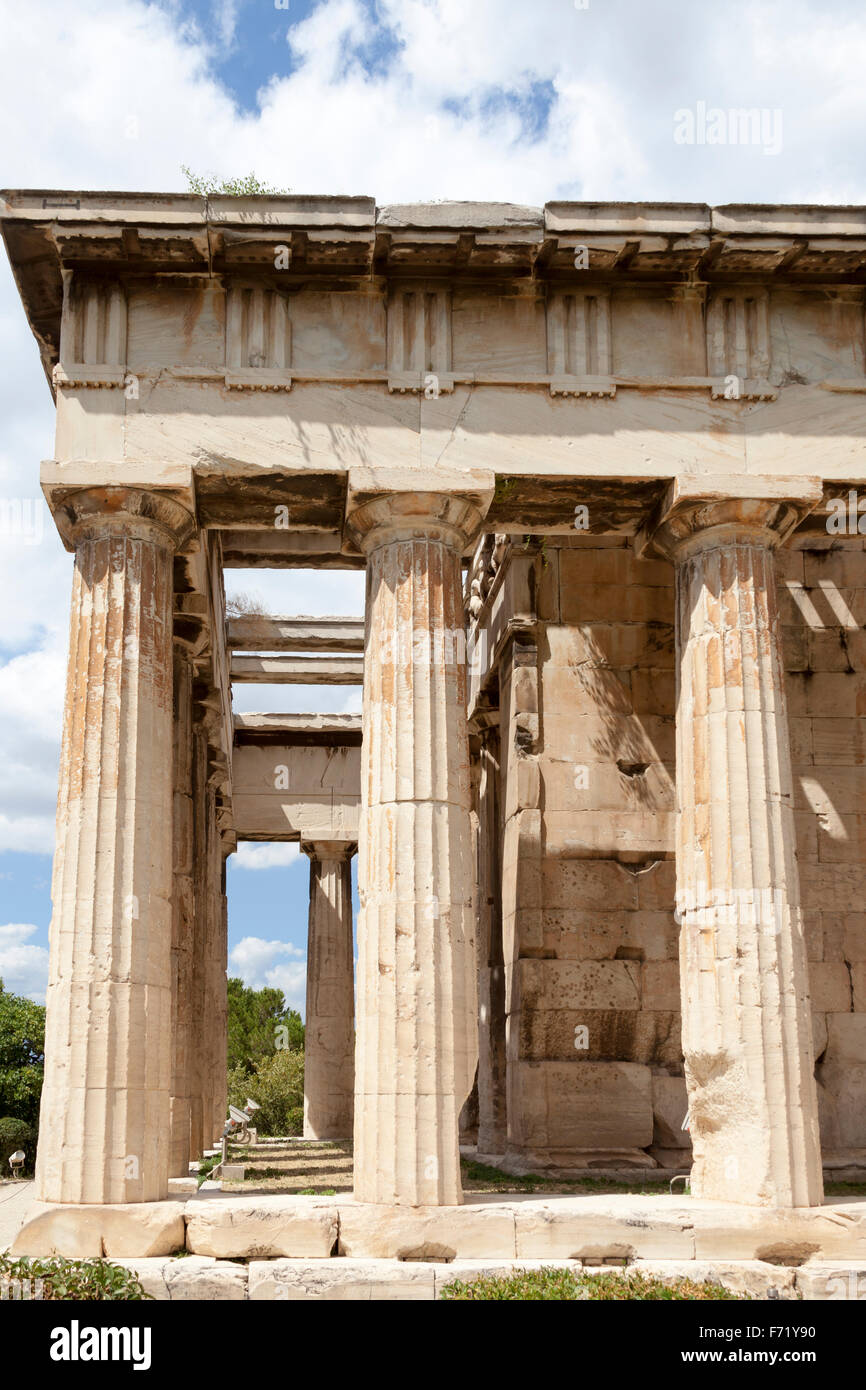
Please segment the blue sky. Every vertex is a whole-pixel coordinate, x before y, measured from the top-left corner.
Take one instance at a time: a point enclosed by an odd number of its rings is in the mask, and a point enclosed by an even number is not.
[[[182,190],[181,165],[227,177],[250,173],[299,193],[366,193],[382,204],[419,199],[488,199],[542,205],[547,199],[866,203],[866,11],[861,0],[730,0],[723,6],[678,0],[354,0],[94,0],[75,8],[50,0],[0,0],[5,61],[0,96],[0,185],[15,188]],[[0,973],[10,986],[38,998],[44,990],[51,858],[71,567],[38,492],[38,463],[53,453],[53,407],[6,259],[0,254],[0,500],[30,506],[28,534],[0,534]],[[295,854],[246,849],[229,868],[231,966],[252,983],[282,983],[296,1005],[302,1001],[308,867]],[[231,572],[226,586],[259,593],[272,612],[361,612],[359,576]],[[782,138],[745,145],[675,139],[678,118],[701,108],[758,107]],[[249,687],[239,690],[237,708],[357,709],[358,691]]]

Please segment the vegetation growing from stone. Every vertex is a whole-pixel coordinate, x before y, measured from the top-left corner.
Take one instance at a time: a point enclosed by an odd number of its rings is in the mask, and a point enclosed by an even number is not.
[[[102,1259],[30,1258],[12,1258],[0,1252],[0,1296],[5,1292],[6,1281],[15,1280],[22,1298],[30,1297],[50,1301],[141,1301],[153,1297],[144,1291],[139,1279],[133,1272]]]
[[[228,1076],[228,1104],[243,1108],[248,1096],[256,1100],[261,1108],[255,1115],[254,1124],[259,1134],[265,1136],[279,1136],[298,1133],[298,1110],[303,1114],[304,1060],[303,1050],[281,1049],[260,1060],[249,1070],[242,1066],[234,1066]]]
[[[565,1269],[546,1268],[538,1270],[518,1270],[506,1276],[483,1276],[471,1281],[454,1280],[442,1289],[440,1298],[447,1301],[706,1301],[736,1300],[737,1296],[718,1284],[696,1282],[685,1278],[663,1282],[657,1278],[636,1272],[617,1274],[605,1272],[599,1274]]]
[[[256,616],[267,616],[267,611],[263,600],[258,593],[246,592],[239,592],[227,598],[225,606],[227,617]]]
[[[210,1178],[214,1168],[221,1161],[219,1155],[211,1155],[202,1159],[199,1164],[198,1171],[198,1189]]]
[[[44,1064],[45,1007],[30,1000],[7,991],[0,979],[0,1115],[12,1116],[36,1128],[38,1123]]]
[[[198,175],[182,164],[181,169],[187,181],[188,191],[204,197],[213,196],[230,196],[239,197],[289,194],[291,189],[278,187],[259,180],[254,172],[235,178],[220,178],[214,173]]]
[[[13,1176],[9,1165],[9,1156],[20,1149],[25,1152],[25,1161],[22,1174],[32,1173],[35,1159],[36,1135],[32,1127],[24,1121],[11,1117],[0,1118],[0,1178]]]

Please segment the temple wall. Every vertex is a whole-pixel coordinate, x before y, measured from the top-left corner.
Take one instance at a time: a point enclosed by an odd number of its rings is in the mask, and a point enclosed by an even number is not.
[[[844,537],[818,548],[786,550],[777,557],[793,764],[798,857],[809,970],[822,1144],[826,1161],[866,1147],[866,675],[866,552],[863,539]]]
[[[673,568],[664,561],[638,559],[629,539],[602,537],[555,538],[510,550],[481,620],[501,644],[498,660],[500,769],[495,785],[499,809],[507,1053],[505,1096],[507,1139],[497,1147],[519,1168],[642,1161],[647,1154],[665,1166],[688,1167],[690,1140],[681,1126],[688,1109],[682,1059],[677,920],[675,914],[675,673]],[[846,538],[829,547],[782,551],[776,557],[790,722],[803,913],[808,951],[824,1151],[830,1163],[866,1146],[866,912],[860,910],[866,885],[866,637],[866,553],[862,540]],[[494,1075],[489,1014],[482,1023],[482,1075]],[[492,951],[488,921],[483,938],[487,976]],[[501,643],[510,611],[516,633]]]

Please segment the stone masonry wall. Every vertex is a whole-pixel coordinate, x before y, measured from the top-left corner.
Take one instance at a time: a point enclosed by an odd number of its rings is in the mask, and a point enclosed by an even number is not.
[[[613,537],[549,538],[535,559],[535,646],[524,635],[500,665],[503,801],[503,869],[508,1021],[508,1155],[525,1167],[641,1161],[647,1153],[667,1166],[688,1166],[689,1138],[681,1128],[687,1105],[680,1044],[678,929],[675,918],[674,793],[675,672],[673,570],[666,562],[637,559],[629,541]],[[831,1164],[866,1155],[866,551],[862,539],[820,540],[778,553],[777,566],[789,713],[802,898],[808,950],[824,1156]],[[523,711],[529,688],[537,717]]]
[[[809,970],[822,1145],[825,1163],[866,1156],[866,631],[866,543],[861,537],[809,539],[807,549],[790,549],[778,554],[777,566],[793,765],[798,855]]]
[[[536,561],[539,732],[538,751],[542,861],[539,924],[525,912],[518,924],[519,943],[513,1004],[520,1009],[519,1030],[511,1019],[509,1107],[510,1148],[532,1162],[561,1166],[575,1163],[648,1162],[648,1149],[678,1165],[689,1138],[680,1128],[687,1109],[681,1059],[676,924],[674,918],[674,660],[672,568],[665,563],[637,559],[625,539],[577,538],[546,542]]]

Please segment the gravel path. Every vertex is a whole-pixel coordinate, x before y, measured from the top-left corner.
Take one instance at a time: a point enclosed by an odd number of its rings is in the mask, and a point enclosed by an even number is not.
[[[35,1185],[33,1179],[20,1183],[0,1183],[0,1252],[6,1250],[11,1244],[18,1230],[26,1218],[35,1199]]]

